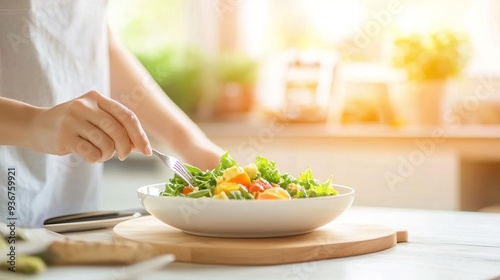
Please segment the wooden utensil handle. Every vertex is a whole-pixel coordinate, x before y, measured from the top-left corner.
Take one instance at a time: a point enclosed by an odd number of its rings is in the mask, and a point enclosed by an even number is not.
[[[66,239],[54,242],[41,256],[48,265],[90,265],[129,264],[152,258],[161,254],[151,244],[143,244],[135,242],[97,241],[86,241]]]

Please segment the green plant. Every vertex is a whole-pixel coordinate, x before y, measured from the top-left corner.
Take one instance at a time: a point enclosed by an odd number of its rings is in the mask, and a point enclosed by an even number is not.
[[[197,104],[203,92],[203,78],[204,72],[207,66],[206,60],[201,52],[193,48],[165,48],[158,52],[136,53],[137,57],[164,91],[172,100],[178,106],[187,114],[191,115],[195,112]]]
[[[470,44],[466,36],[462,33],[450,31],[441,31],[436,33],[426,34],[415,34],[398,37],[394,42],[394,66],[402,68],[407,72],[409,80],[416,81],[438,80],[458,76],[466,65],[469,59],[470,53]]]
[[[234,82],[239,83],[243,85],[252,85],[256,83],[258,72],[258,63],[247,56],[243,54],[239,53],[229,53],[227,54],[221,54],[218,59],[217,64],[217,70],[219,78],[221,82]]]

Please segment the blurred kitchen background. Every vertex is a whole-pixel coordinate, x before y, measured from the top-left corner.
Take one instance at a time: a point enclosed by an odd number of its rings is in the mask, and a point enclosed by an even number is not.
[[[258,154],[275,160],[279,169],[295,175],[311,166],[317,179],[324,180],[333,174],[335,183],[353,187],[356,191],[355,205],[500,212],[500,1],[406,0],[168,0],[110,0],[108,13],[111,26],[174,102],[203,129],[208,136],[225,149],[241,164],[252,162]],[[172,175],[158,160],[134,154],[126,161],[111,160],[105,164],[105,209],[118,209],[141,207],[134,193],[139,186],[166,181]],[[162,150],[175,156],[166,143],[155,143]]]

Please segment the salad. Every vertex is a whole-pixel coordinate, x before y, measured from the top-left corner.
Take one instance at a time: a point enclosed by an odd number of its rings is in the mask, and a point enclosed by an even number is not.
[[[276,163],[263,157],[257,157],[254,163],[249,164],[243,167],[239,166],[235,160],[226,152],[221,158],[218,166],[213,170],[202,171],[197,168],[187,164],[184,164],[193,177],[193,186],[187,183],[177,175],[170,179],[161,195],[164,196],[175,196],[195,198],[208,197],[215,199],[227,200],[231,199],[242,200],[258,200],[289,199],[336,195],[337,191],[332,187],[332,177],[322,183],[315,179],[310,168],[309,168],[297,178],[287,173],[281,174],[276,167]]]

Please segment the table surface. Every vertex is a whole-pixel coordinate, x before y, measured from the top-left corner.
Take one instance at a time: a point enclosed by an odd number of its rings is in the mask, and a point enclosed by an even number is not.
[[[390,249],[370,254],[345,258],[282,265],[264,266],[240,266],[206,265],[183,263],[173,263],[158,271],[145,274],[137,279],[295,279],[452,279],[492,279],[500,277],[500,213],[460,212],[409,209],[354,207],[349,210],[335,222],[379,224],[409,230],[409,243],[400,243]],[[118,277],[120,266],[96,266],[72,267],[51,267],[43,274],[33,277],[23,277],[9,273],[9,279],[126,279]],[[66,234],[73,238],[92,240],[111,238],[110,230],[96,231]],[[0,279],[4,279],[6,275],[0,273]]]

